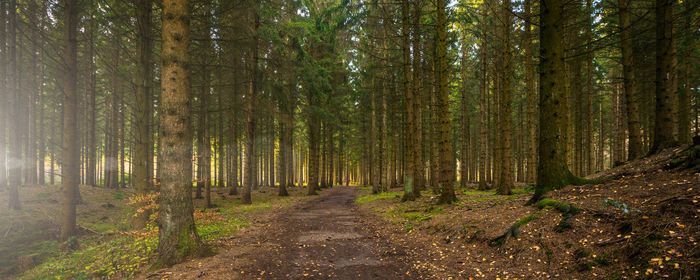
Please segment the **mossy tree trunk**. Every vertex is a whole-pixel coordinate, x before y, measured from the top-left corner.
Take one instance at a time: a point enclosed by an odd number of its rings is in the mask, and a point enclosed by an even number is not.
[[[191,196],[192,180],[192,165],[190,159],[192,152],[192,143],[188,64],[189,28],[190,13],[188,0],[165,0],[162,4],[162,46],[161,87],[160,142],[162,159],[160,166],[161,183],[160,190],[158,224],[159,229],[158,260],[161,265],[169,266],[182,261],[190,255],[201,253],[204,248],[196,231],[193,214],[194,210]]]

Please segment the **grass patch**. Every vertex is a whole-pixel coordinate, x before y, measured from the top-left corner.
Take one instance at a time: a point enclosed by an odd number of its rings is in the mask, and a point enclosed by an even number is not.
[[[525,188],[517,188],[512,190],[512,192],[514,195],[525,194],[534,193],[534,188],[532,187],[527,187]]]
[[[468,196],[476,196],[493,195],[496,193],[493,191],[484,191],[472,190],[466,189],[468,190],[463,190],[463,193]]]
[[[113,224],[102,222],[97,222],[93,223],[88,223],[84,225],[85,227],[95,231],[95,232],[102,233],[114,233],[117,229],[117,227]]]
[[[362,204],[370,202],[381,199],[400,198],[400,194],[396,192],[384,192],[382,193],[375,194],[371,195],[368,195],[359,197],[354,201],[358,204]]]
[[[103,222],[85,223],[85,227],[100,233],[83,238],[77,242],[80,247],[74,250],[67,249],[68,245],[52,241],[44,244],[40,254],[45,261],[35,268],[24,273],[19,279],[98,279],[102,278],[119,279],[128,279],[133,277],[143,266],[148,265],[155,259],[158,240],[158,230],[153,220],[147,228],[141,231],[124,232],[119,230],[116,225]],[[203,242],[212,242],[235,234],[239,229],[248,225],[247,214],[267,210],[273,207],[274,202],[290,200],[288,198],[259,202],[252,205],[241,205],[238,201],[228,200],[216,201],[223,207],[216,211],[195,211],[195,221],[198,233]]]
[[[400,215],[405,219],[411,221],[421,222],[424,221],[429,220],[432,218],[431,217],[420,212],[405,212]]]

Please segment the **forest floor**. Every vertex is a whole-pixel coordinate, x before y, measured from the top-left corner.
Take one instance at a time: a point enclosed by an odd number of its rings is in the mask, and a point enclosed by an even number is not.
[[[695,146],[695,168],[669,168],[669,164],[683,164],[676,157],[682,149],[669,151],[639,160],[590,177],[595,178],[608,177],[603,183],[568,187],[552,192],[537,205],[524,206],[533,193],[527,189],[516,189],[512,196],[497,195],[492,191],[459,190],[457,203],[437,206],[435,196],[428,190],[415,202],[400,203],[401,189],[394,189],[395,193],[371,195],[369,190],[364,190],[365,196],[359,198],[360,209],[374,213],[382,229],[380,235],[402,246],[410,248],[407,252],[420,274],[430,275],[435,279],[545,279],[700,279],[700,247],[696,244],[700,238],[700,170],[699,166],[700,146]]]
[[[80,190],[83,202],[77,206],[78,237],[67,242],[58,242],[59,226],[61,211],[60,205],[61,189],[59,185],[21,186],[20,195],[22,211],[7,211],[7,207],[0,207],[0,279],[128,279],[143,271],[149,271],[157,245],[157,231],[152,224],[139,232],[131,230],[130,225],[135,208],[131,201],[135,198],[132,189],[111,189],[81,185]],[[240,195],[228,195],[228,189],[212,187],[212,198],[215,208],[206,209],[203,199],[195,199],[195,219],[200,237],[214,248],[220,248],[232,236],[238,233],[245,235],[247,227],[260,224],[274,213],[312,198],[304,195],[307,189],[295,188],[289,189],[290,197],[278,197],[276,189],[262,187],[252,193],[254,204],[244,205],[240,203]],[[0,205],[7,205],[7,192],[0,192]]]
[[[157,241],[153,229],[129,233],[125,215],[134,211],[127,201],[130,194],[125,191],[86,187],[80,189],[86,204],[78,207],[80,227],[83,234],[79,239],[80,249],[53,241],[57,232],[58,187],[23,187],[24,210],[0,217],[0,253],[3,269],[24,255],[34,256],[42,263],[22,275],[22,279],[90,278],[125,279],[421,279],[700,279],[700,247],[696,245],[700,237],[700,167],[700,147],[696,147],[693,168],[682,168],[688,161],[678,160],[677,154],[688,154],[679,149],[644,158],[590,177],[609,177],[602,183],[567,187],[549,193],[547,198],[532,206],[525,206],[533,191],[527,188],[515,189],[511,196],[496,195],[493,191],[475,191],[472,186],[457,191],[458,202],[438,206],[436,196],[428,189],[414,202],[400,202],[402,188],[395,188],[383,193],[371,194],[371,187],[337,187],[323,190],[319,196],[304,196],[305,189],[290,188],[291,197],[279,198],[274,188],[262,188],[253,195],[254,205],[241,205],[238,196],[228,196],[223,189],[214,188],[216,209],[204,209],[202,200],[196,200],[195,217],[200,237],[217,250],[216,256],[190,260],[170,268],[155,270],[149,268]]]
[[[194,260],[141,276],[141,279],[229,279],[426,279],[413,270],[412,261],[402,247],[398,247],[389,239],[381,235],[374,223],[368,221],[369,217],[360,212],[354,202],[358,194],[358,187],[335,187],[308,201],[294,206],[263,221],[230,238],[217,256]]]
[[[696,241],[700,238],[699,200],[700,196],[700,169],[668,168],[680,150],[675,150],[648,157],[591,177],[609,177],[604,183],[569,187],[549,193],[547,198],[532,206],[525,205],[532,194],[529,189],[517,189],[509,196],[495,195],[493,191],[460,190],[457,203],[437,206],[435,196],[428,190],[415,202],[400,202],[401,188],[373,195],[369,187],[337,187],[326,191],[320,196],[288,208],[231,237],[218,256],[194,260],[166,269],[142,275],[141,279],[475,279],[700,279],[700,251]]]

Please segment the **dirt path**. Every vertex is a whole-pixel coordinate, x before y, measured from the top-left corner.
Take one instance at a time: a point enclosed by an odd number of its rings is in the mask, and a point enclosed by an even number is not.
[[[146,278],[153,279],[169,278],[174,279],[423,279],[412,268],[412,263],[406,255],[405,250],[380,237],[375,235],[375,230],[364,219],[371,219],[357,212],[354,200],[357,195],[357,187],[337,187],[326,191],[318,197],[284,211],[268,219],[255,221],[251,229],[236,235],[217,256],[195,260],[150,275]]]

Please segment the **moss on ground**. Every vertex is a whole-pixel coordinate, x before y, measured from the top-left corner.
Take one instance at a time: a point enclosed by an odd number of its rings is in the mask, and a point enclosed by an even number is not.
[[[158,241],[158,231],[152,219],[148,227],[140,231],[124,232],[119,230],[115,225],[104,222],[87,223],[83,226],[99,233],[80,240],[79,248],[70,251],[65,244],[53,241],[44,243],[39,253],[42,257],[43,263],[23,274],[19,279],[93,279],[108,278],[127,279],[131,278],[145,265],[152,264],[155,260]],[[203,242],[210,242],[234,235],[240,228],[248,226],[247,215],[256,212],[267,210],[277,203],[289,200],[288,197],[278,199],[268,199],[252,205],[242,205],[234,200],[221,200],[216,203],[223,206],[217,210],[206,212],[197,211],[194,216],[198,234]],[[214,252],[210,249],[201,253],[205,254]]]
[[[384,199],[396,198],[400,198],[400,194],[396,192],[384,192],[376,194],[361,196],[359,197],[354,201],[358,204],[362,204],[370,202],[377,200]]]

